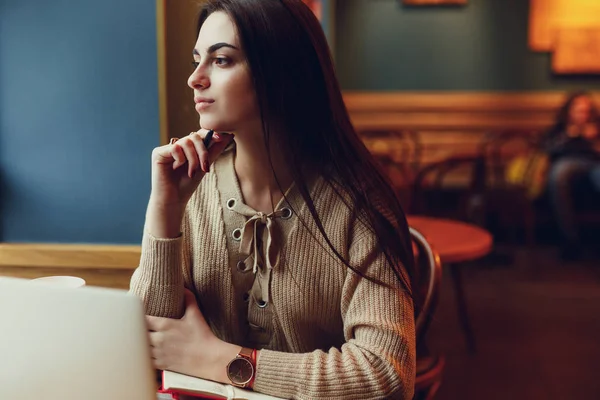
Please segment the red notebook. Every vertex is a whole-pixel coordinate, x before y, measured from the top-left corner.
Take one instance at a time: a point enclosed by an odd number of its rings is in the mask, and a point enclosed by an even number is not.
[[[220,400],[230,399],[241,400],[282,400],[282,398],[271,396],[225,384],[186,375],[170,371],[163,371],[162,378],[162,385],[159,393],[166,394],[170,394],[173,400],[182,400],[186,398]]]

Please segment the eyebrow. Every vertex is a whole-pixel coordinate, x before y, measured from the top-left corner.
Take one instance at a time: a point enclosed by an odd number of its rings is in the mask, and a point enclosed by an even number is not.
[[[225,42],[221,42],[212,45],[208,48],[207,53],[208,54],[214,53],[216,51],[222,48],[226,47],[231,48],[235,50],[240,50],[235,46]],[[193,55],[200,55],[199,51],[195,49],[193,51]]]

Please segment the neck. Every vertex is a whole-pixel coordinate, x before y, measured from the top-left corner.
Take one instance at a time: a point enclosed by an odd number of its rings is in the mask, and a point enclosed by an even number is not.
[[[280,153],[271,151],[271,157],[272,167],[269,161],[269,154],[265,146],[261,129],[253,132],[236,132],[236,146],[235,169],[245,203],[256,210],[268,213],[272,212],[283,196],[283,192],[291,185],[292,181],[288,166]]]

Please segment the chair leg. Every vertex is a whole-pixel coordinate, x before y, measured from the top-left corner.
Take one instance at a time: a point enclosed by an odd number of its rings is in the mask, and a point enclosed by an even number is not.
[[[454,286],[455,296],[456,296],[457,310],[460,324],[464,334],[468,351],[472,354],[476,352],[476,343],[474,334],[470,323],[463,286],[462,274],[462,270],[458,264],[451,264],[450,269]]]
[[[432,385],[427,392],[424,398],[424,400],[433,400],[435,397],[441,385],[441,380],[439,380],[432,384]]]
[[[528,247],[532,248],[535,244],[535,227],[536,229],[535,222],[536,224],[535,217],[535,211],[532,204],[527,204],[524,217],[525,217],[526,234],[526,242]]]
[[[414,394],[413,400],[433,400],[435,397],[440,388],[442,381],[440,380],[433,382],[431,386],[429,388],[425,389],[419,391]]]

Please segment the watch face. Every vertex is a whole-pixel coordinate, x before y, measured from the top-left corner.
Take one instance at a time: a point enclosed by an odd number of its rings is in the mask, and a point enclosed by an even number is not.
[[[229,378],[232,382],[237,385],[244,385],[250,382],[254,373],[254,368],[252,364],[249,360],[240,357],[235,359],[230,362],[227,369]]]

